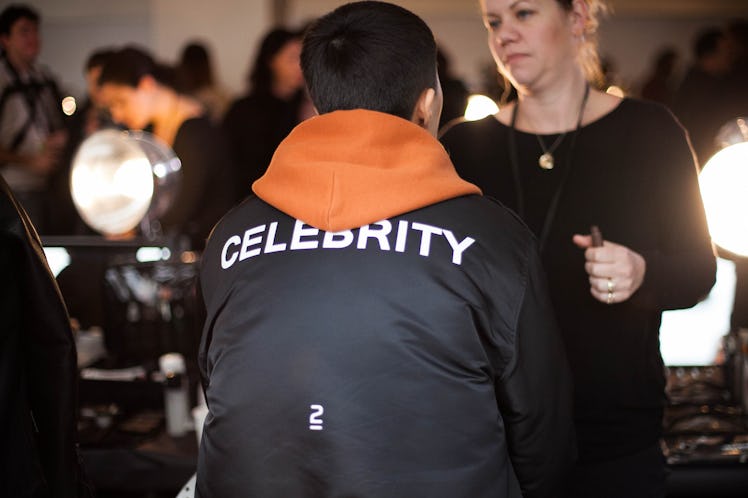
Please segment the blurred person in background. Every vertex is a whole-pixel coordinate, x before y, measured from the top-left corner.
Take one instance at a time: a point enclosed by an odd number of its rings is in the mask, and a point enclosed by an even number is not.
[[[177,73],[179,90],[197,99],[205,108],[209,116],[214,123],[220,123],[230,103],[230,98],[228,93],[217,80],[209,50],[203,42],[194,41],[184,45],[177,68]]]
[[[517,212],[538,238],[552,299],[574,378],[575,412],[579,460],[569,478],[569,498],[664,498],[666,469],[660,445],[665,401],[664,367],[659,347],[659,330],[662,311],[690,307],[706,296],[714,282],[716,267],[698,185],[697,171],[685,132],[665,106],[655,103],[614,96],[592,88],[601,77],[596,48],[597,17],[605,4],[597,0],[480,0],[489,47],[501,74],[517,89],[519,99],[502,107],[495,116],[454,126],[441,138],[460,175]],[[603,236],[593,238],[592,225],[598,226]]]
[[[249,76],[250,93],[232,103],[225,117],[223,126],[229,140],[235,168],[233,175],[236,187],[235,198],[239,201],[250,194],[252,183],[264,173],[276,148],[294,126],[312,114],[304,86],[304,81],[300,65],[301,34],[284,28],[275,28],[266,34],[261,43]]]
[[[84,65],[84,76],[86,84],[86,96],[69,120],[68,127],[69,138],[61,156],[60,167],[53,174],[50,180],[50,192],[53,197],[55,209],[50,212],[51,228],[47,234],[56,235],[74,234],[78,235],[94,233],[82,220],[73,203],[70,187],[70,174],[74,157],[82,141],[95,132],[105,128],[116,127],[101,98],[98,79],[109,56],[113,53],[112,49],[102,48],[91,52]]]
[[[114,121],[134,130],[150,129],[155,136],[174,150],[182,165],[180,186],[171,207],[160,220],[164,234],[185,237],[190,249],[201,250],[214,223],[232,207],[231,161],[227,145],[221,132],[208,118],[202,105],[194,98],[178,92],[175,88],[175,74],[172,68],[159,64],[145,51],[135,47],[126,47],[115,52],[108,57],[99,77],[102,102],[107,106]]]
[[[469,95],[468,89],[464,82],[453,74],[449,58],[443,49],[439,48],[437,54],[438,72],[443,94],[443,108],[440,120],[440,128],[453,119],[463,117],[466,109]]]
[[[41,47],[39,32],[40,15],[27,5],[11,4],[0,13],[0,109],[0,172],[41,234],[47,232],[49,227],[49,211],[56,207],[50,206],[47,197],[50,177],[58,166],[66,139],[64,115],[61,108],[62,99],[55,80],[36,63]]]
[[[101,129],[113,126],[113,122],[106,106],[102,99],[99,78],[103,69],[108,59],[115,51],[109,48],[102,48],[91,53],[87,59],[84,68],[84,76],[86,83],[87,97],[83,105],[75,114],[80,120],[78,130],[80,136],[84,138]]]
[[[698,33],[693,44],[693,61],[675,93],[672,110],[688,132],[701,168],[717,150],[716,136],[720,127],[734,115],[729,96],[728,75],[732,67],[733,56],[728,38],[723,30],[713,26]]]
[[[748,20],[744,19],[736,19],[729,22],[727,26],[726,32],[731,53],[731,68],[728,75],[729,99],[733,107],[733,117],[743,116],[744,117],[748,116]]]
[[[667,47],[658,51],[654,59],[649,73],[641,88],[640,94],[643,99],[649,100],[661,103],[668,106],[672,105],[673,97],[675,89],[675,83],[674,79],[676,66],[678,61],[678,53],[671,47]]]

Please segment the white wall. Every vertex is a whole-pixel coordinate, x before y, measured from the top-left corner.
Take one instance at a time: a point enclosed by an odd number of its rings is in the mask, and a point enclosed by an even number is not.
[[[465,80],[469,87],[477,90],[480,82],[480,71],[482,66],[491,62],[491,56],[486,45],[486,36],[481,19],[479,6],[477,0],[398,0],[397,3],[421,16],[431,28],[439,44],[443,46],[451,61],[454,73]],[[302,23],[325,13],[347,2],[344,0],[290,0],[288,18],[294,23]]]
[[[271,2],[268,0],[150,0],[153,30],[154,52],[168,61],[175,61],[179,56],[182,46],[194,38],[198,38],[208,43],[213,55],[216,72],[227,87],[234,93],[246,91],[245,79],[258,42],[271,22],[272,16]]]
[[[40,55],[40,62],[50,68],[63,89],[76,96],[80,95],[84,92],[83,67],[88,56],[94,49],[136,41],[145,46],[153,45],[152,26],[149,9],[149,0],[129,0],[125,2],[104,2],[96,0],[29,0],[25,2],[38,10],[42,17],[41,29],[42,41],[42,51]]]
[[[77,97],[85,91],[82,69],[86,59],[93,50],[102,47],[135,43],[149,49],[158,58],[167,63],[176,62],[183,44],[196,38],[205,41],[213,52],[217,73],[229,90],[236,93],[245,90],[245,78],[256,43],[270,22],[271,10],[267,0],[216,0],[210,3],[203,0],[128,0],[124,2],[108,0],[27,0],[28,4],[34,6],[42,16],[41,32],[43,45],[40,61],[51,69],[65,89]]]

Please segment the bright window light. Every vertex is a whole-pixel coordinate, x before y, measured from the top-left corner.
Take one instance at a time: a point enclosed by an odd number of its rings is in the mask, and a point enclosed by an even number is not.
[[[729,260],[717,258],[716,282],[707,298],[691,308],[663,312],[660,330],[660,348],[664,363],[671,366],[686,366],[714,364],[721,346],[722,338],[730,329],[730,322],[736,285],[735,264]]]

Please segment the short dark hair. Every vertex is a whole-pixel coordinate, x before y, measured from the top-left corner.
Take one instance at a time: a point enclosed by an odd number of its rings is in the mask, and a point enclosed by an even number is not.
[[[428,88],[437,88],[436,61],[437,49],[433,34],[424,21],[408,10],[389,3],[374,1],[362,1],[343,5],[316,21],[305,34],[301,56],[301,65],[311,98],[319,113],[325,113],[337,110],[366,109],[392,114],[409,120],[421,93]]]
[[[35,10],[28,6],[23,4],[11,4],[4,9],[0,15],[0,35],[9,35],[13,25],[20,19],[28,19],[37,24],[40,22],[40,16]]]
[[[108,55],[103,66],[98,81],[99,85],[110,83],[133,87],[137,87],[143,77],[147,75],[152,77],[160,83],[176,89],[176,81],[175,70],[171,67],[159,63],[146,51],[136,46],[127,46]]]
[[[114,52],[112,49],[106,48],[96,50],[89,55],[85,63],[84,68],[87,71],[97,67],[101,68],[105,65],[107,60]]]

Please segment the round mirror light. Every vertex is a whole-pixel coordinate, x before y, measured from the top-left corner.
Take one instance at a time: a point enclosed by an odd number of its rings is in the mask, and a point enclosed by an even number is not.
[[[128,233],[142,223],[146,236],[157,235],[151,232],[155,221],[169,208],[176,194],[181,173],[181,163],[172,150],[166,145],[147,132],[122,131],[110,129],[96,132],[82,142],[73,160],[71,172],[71,193],[76,208],[83,219],[91,228],[105,235],[114,236]]]
[[[729,146],[719,151],[707,162],[699,176],[699,183],[710,233],[714,242],[721,247],[739,256],[748,256],[748,199],[748,142],[740,142]]]

